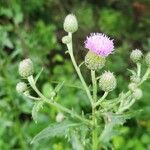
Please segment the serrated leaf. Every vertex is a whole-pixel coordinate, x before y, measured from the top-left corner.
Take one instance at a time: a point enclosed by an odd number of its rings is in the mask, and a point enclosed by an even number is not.
[[[66,120],[62,121],[64,122],[58,123],[54,123],[49,126],[48,127],[44,129],[34,137],[31,143],[33,143],[41,140],[45,138],[52,138],[57,136],[57,137],[61,136],[65,136],[65,135],[70,128],[75,127],[80,125],[80,123],[76,123]]]
[[[36,123],[37,123],[38,113],[39,111],[42,107],[44,103],[43,101],[39,101],[35,103],[32,109],[32,117],[35,122]]]
[[[81,84],[81,86],[77,85],[75,85],[72,83],[73,84],[65,83],[65,81],[62,82],[64,82],[63,85],[67,87],[75,88],[83,90],[85,90],[82,86]],[[56,81],[52,81],[52,83],[56,83],[61,84],[60,82]]]
[[[59,92],[59,91],[63,86],[65,82],[63,80],[63,82],[58,84],[55,88],[54,90],[56,93]]]
[[[35,79],[35,83],[36,83],[40,76],[43,71],[43,67],[37,75],[36,75]]]
[[[108,110],[114,107],[115,106],[119,103],[119,98],[114,98],[116,99],[107,100],[102,102],[101,105],[102,107]]]
[[[101,142],[106,143],[108,143],[113,136],[117,134],[117,132],[113,130],[114,125],[111,123],[107,124],[106,124],[100,138]]]
[[[105,113],[105,126],[100,138],[101,142],[106,143],[110,142],[109,141],[113,136],[118,134],[117,130],[114,130],[114,127],[118,125],[121,125],[125,123],[127,119],[129,119],[134,116],[141,112],[141,110],[137,110],[139,111],[134,111],[128,112],[124,114],[117,114],[109,113]]]

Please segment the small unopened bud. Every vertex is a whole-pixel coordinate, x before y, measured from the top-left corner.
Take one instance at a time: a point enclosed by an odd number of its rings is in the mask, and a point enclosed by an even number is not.
[[[69,32],[73,33],[77,31],[78,27],[78,23],[76,18],[75,15],[71,14],[67,15],[64,21],[64,25],[62,26],[64,26],[64,30],[67,32]]]
[[[129,90],[134,91],[137,87],[138,86],[134,83],[130,83],[128,86]]]
[[[143,94],[143,93],[141,89],[138,88],[134,90],[132,95],[133,97],[134,98],[138,100],[142,98]]]
[[[16,87],[16,91],[21,94],[25,92],[27,89],[27,84],[24,82],[20,82],[18,83],[17,83]]]
[[[26,78],[33,74],[34,70],[33,68],[33,64],[31,60],[32,59],[24,59],[24,60],[20,62],[19,67],[19,72],[20,76],[23,76],[21,77]]]
[[[69,44],[71,42],[71,38],[69,36],[65,36],[62,38],[62,42],[65,44]]]
[[[99,81],[99,86],[103,91],[108,92],[109,92],[115,89],[117,85],[116,79],[114,75],[112,75],[114,74],[110,72],[106,72],[102,74]]]
[[[145,58],[145,61],[148,67],[150,67],[150,52],[148,52]]]
[[[63,113],[59,112],[56,117],[56,122],[62,122],[64,120],[64,116]]]
[[[141,79],[139,79],[141,78],[136,75],[132,75],[130,78],[131,82],[135,83],[139,83]]]
[[[103,68],[105,65],[105,61],[106,63],[105,57],[103,57],[99,56],[94,53],[90,51],[86,54],[85,59],[85,65],[91,70],[97,70]]]
[[[141,51],[137,49],[136,49],[132,51],[130,55],[131,60],[136,63],[136,62],[140,61],[140,60],[142,56],[143,55]]]

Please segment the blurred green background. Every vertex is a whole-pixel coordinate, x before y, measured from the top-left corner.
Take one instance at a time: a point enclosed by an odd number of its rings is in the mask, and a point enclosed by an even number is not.
[[[65,54],[66,47],[61,42],[61,38],[66,34],[63,30],[63,21],[65,16],[69,13],[75,13],[79,22],[79,30],[74,35],[74,51],[76,59],[79,65],[83,61],[86,51],[84,48],[84,39],[92,32],[103,32],[113,38],[115,43],[115,53],[109,57],[105,69],[113,71],[117,77],[118,86],[116,90],[111,93],[110,97],[116,97],[122,90],[126,92],[130,74],[126,69],[135,67],[129,59],[129,54],[131,50],[137,48],[142,50],[144,54],[150,50],[150,0],[63,0],[0,0],[0,149],[7,150],[13,149],[26,150],[71,150],[71,145],[63,138],[56,138],[52,140],[43,140],[38,143],[30,144],[33,137],[40,131],[49,124],[55,121],[57,110],[51,107],[46,106],[39,112],[37,125],[32,119],[31,113],[33,102],[30,100],[17,94],[15,88],[16,84],[20,79],[17,68],[19,62],[24,58],[31,58],[34,62],[35,72],[38,73],[43,66],[44,70],[37,84],[46,96],[55,86],[57,82],[65,81],[65,86],[57,97],[57,101],[69,108],[73,108],[80,113],[82,109],[87,114],[91,112],[90,107],[84,92],[72,87],[80,85],[73,67],[67,54]],[[112,142],[116,150],[150,150],[150,80],[142,86],[144,96],[132,109],[138,109],[142,108],[143,112],[138,116],[128,121],[120,130],[122,134],[113,138]],[[82,70],[87,82],[90,83],[89,72],[83,65]],[[144,71],[145,65],[142,66]],[[99,92],[99,95],[103,94]]]

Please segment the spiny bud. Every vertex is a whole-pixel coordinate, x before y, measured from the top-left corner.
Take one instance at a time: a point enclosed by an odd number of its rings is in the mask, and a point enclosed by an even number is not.
[[[91,70],[97,70],[103,68],[105,65],[105,60],[106,62],[105,57],[99,56],[94,53],[90,51],[86,54],[85,59],[85,65]]]
[[[150,52],[148,52],[145,58],[146,63],[149,68],[150,66]]]
[[[71,38],[69,36],[65,36],[62,38],[62,42],[65,44],[69,44],[71,42]]]
[[[23,76],[21,77],[26,78],[33,74],[34,70],[33,68],[33,64],[31,60],[32,59],[24,59],[24,60],[20,62],[19,67],[19,72],[20,76]]]
[[[114,77],[113,73],[109,72],[104,72],[101,76],[99,82],[99,86],[103,91],[108,92],[109,92],[115,89],[117,84],[115,76]]]
[[[56,117],[56,122],[62,122],[64,120],[64,116],[63,113],[59,112]]]
[[[64,21],[64,25],[62,26],[64,26],[64,30],[67,32],[69,32],[73,33],[77,31],[78,27],[78,23],[76,18],[75,15],[71,14],[67,15]]]
[[[139,83],[141,79],[139,79],[141,78],[136,75],[132,75],[130,78],[131,82],[135,83]]]
[[[16,87],[16,91],[21,94],[25,92],[27,89],[27,84],[24,82],[20,82],[18,83],[17,83]]]
[[[142,98],[143,94],[143,93],[141,89],[138,88],[134,90],[132,95],[133,97],[134,98],[138,100]]]
[[[142,53],[139,49],[136,49],[132,51],[130,55],[130,59],[134,62],[136,63],[136,62],[140,61],[141,58],[143,54]]]
[[[129,90],[134,91],[137,87],[138,86],[134,83],[130,83],[128,86]]]

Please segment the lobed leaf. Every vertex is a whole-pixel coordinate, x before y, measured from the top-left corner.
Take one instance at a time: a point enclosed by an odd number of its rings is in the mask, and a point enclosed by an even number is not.
[[[54,123],[49,126],[41,131],[41,132],[36,135],[31,142],[32,143],[37,142],[45,138],[50,138],[64,136],[68,133],[67,132],[70,128],[75,127],[80,125],[80,123],[75,123],[68,120],[64,120],[63,122],[58,123]]]

